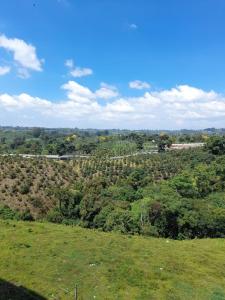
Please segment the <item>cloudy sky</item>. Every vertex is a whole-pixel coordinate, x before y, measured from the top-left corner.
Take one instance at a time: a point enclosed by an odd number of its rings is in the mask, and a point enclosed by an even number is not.
[[[55,127],[153,129],[203,128],[210,127],[225,127],[225,0],[170,0],[52,0],[8,0],[0,2],[0,125],[40,126]]]

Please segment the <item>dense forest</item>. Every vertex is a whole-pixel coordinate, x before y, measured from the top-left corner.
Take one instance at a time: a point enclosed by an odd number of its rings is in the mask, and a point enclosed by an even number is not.
[[[100,229],[106,231],[118,231],[128,234],[140,234],[150,236],[180,239],[211,237],[225,237],[225,136],[214,132],[169,133],[137,132],[116,132],[107,130],[97,131],[82,131],[76,130],[62,131],[33,128],[25,130],[2,129],[0,133],[0,150],[2,154],[0,158],[0,217],[4,219],[40,220],[69,225],[79,225],[83,227]],[[28,159],[4,154],[13,154],[25,153],[40,154],[88,154],[88,157],[77,157],[68,161],[52,160],[45,158],[38,158]],[[169,151],[170,145],[175,142],[180,143],[205,142],[204,148]],[[152,153],[156,148],[159,153]]]

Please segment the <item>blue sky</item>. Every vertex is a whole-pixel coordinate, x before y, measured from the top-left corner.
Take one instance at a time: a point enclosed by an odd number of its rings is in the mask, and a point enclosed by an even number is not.
[[[171,129],[182,128],[225,127],[225,54],[225,0],[170,0],[31,0],[11,0],[0,2],[0,125],[17,125],[67,127],[130,128]]]

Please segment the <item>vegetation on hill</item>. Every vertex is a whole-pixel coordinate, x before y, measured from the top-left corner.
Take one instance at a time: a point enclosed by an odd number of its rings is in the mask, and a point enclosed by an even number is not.
[[[25,128],[0,128],[0,153],[35,154],[55,154],[59,155],[70,154],[89,154],[101,156],[116,156],[130,154],[141,151],[149,151],[157,149],[160,151],[164,150],[165,146],[169,145],[173,142],[205,142],[208,136],[207,132],[191,132],[187,133],[179,132],[164,133],[149,131],[135,131],[103,130],[92,130],[64,129]]]
[[[223,135],[188,133],[169,134],[165,133],[98,131],[61,130],[57,131],[36,128],[32,129],[4,130],[0,131],[0,154],[10,153],[57,154],[88,154],[88,157],[77,157],[69,161],[51,160],[42,157],[24,158],[20,156],[0,155],[0,239],[1,243],[0,270],[0,299],[6,300],[39,299],[73,299],[75,285],[78,286],[79,299],[201,299],[220,300],[225,299],[225,275],[223,266],[225,245],[223,240],[218,238],[225,237],[225,139]],[[205,142],[205,148],[174,151],[166,151],[172,142],[196,142]],[[159,153],[150,153],[157,148]]]
[[[130,299],[134,300],[165,299],[190,299],[221,300],[225,298],[225,270],[224,262],[225,244],[223,239],[205,240],[177,241],[162,239],[128,236],[112,233],[106,233],[75,227],[33,222],[22,222],[0,221],[1,230],[0,283],[0,295],[2,300],[9,300],[3,294],[5,286],[13,286],[14,295],[12,299],[20,300],[29,299],[65,299],[70,300],[74,299],[74,287],[78,285],[78,299],[82,300],[93,299]],[[26,293],[26,298],[20,297]],[[35,295],[35,297],[28,297],[28,295]]]
[[[78,224],[84,227],[101,229],[105,231],[118,231],[123,233],[136,234],[177,239],[213,237],[225,237],[225,160],[224,156],[225,148],[224,136],[201,137],[207,141],[204,149],[193,149],[178,151],[165,151],[165,147],[169,146],[173,139],[180,139],[180,136],[171,136],[163,134],[153,136],[143,133],[130,133],[119,136],[104,132],[104,136],[100,133],[89,136],[81,136],[80,131],[75,135],[51,132],[47,136],[52,135],[59,139],[64,139],[67,146],[72,145],[76,148],[80,140],[85,139],[83,147],[92,153],[88,158],[78,157],[70,161],[49,160],[44,158],[25,159],[15,156],[0,156],[0,217],[14,219],[31,220],[46,219],[51,222],[69,224]],[[151,150],[154,143],[158,144],[159,154],[153,154],[141,152],[135,156],[136,151],[143,151],[147,148]],[[43,138],[46,133],[37,128],[27,133],[32,134],[34,138]],[[52,140],[48,138],[45,146],[49,149]],[[53,148],[58,147],[56,142]],[[135,155],[126,155],[130,153]]]

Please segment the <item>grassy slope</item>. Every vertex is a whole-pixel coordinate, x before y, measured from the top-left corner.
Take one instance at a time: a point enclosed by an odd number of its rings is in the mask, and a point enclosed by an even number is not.
[[[189,299],[225,299],[225,241],[221,239],[213,240],[174,241],[162,239],[123,236],[115,233],[106,233],[74,227],[41,223],[29,223],[0,221],[1,230],[0,235],[0,278],[15,284],[20,284],[32,290],[49,299],[73,299],[73,287],[78,283],[79,299]]]

